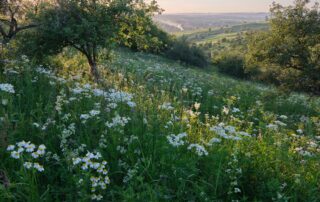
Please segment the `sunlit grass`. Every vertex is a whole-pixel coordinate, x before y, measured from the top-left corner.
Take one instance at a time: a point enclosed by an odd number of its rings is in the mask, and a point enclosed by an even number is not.
[[[59,65],[61,71],[53,72],[37,67],[25,58],[6,67],[5,72],[0,74],[0,83],[7,83],[13,85],[14,93],[0,89],[1,103],[0,113],[1,121],[0,186],[0,197],[2,201],[87,201],[91,200],[118,201],[233,201],[273,201],[319,201],[320,100],[300,94],[283,95],[274,88],[250,82],[239,81],[211,72],[184,67],[175,62],[156,56],[139,53],[133,53],[121,50],[114,53],[113,62],[106,62],[99,67],[105,81],[99,87],[90,81],[82,58],[69,52],[54,58],[54,64]],[[39,158],[12,158],[12,151],[7,151],[8,145],[15,145],[23,140],[37,146],[42,144],[46,146],[45,154]],[[26,159],[32,161],[40,160],[44,170],[27,168]]]

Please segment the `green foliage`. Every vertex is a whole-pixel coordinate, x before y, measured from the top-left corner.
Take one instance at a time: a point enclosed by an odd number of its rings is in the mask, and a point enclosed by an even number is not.
[[[320,90],[320,68],[318,60],[319,56],[320,30],[320,13],[318,4],[309,9],[309,1],[305,0],[297,0],[294,6],[284,7],[278,4],[273,4],[271,9],[270,26],[270,31],[253,35],[249,38],[248,53],[246,56],[246,64],[248,71],[255,71],[259,72],[261,78],[268,78],[270,74],[274,80],[280,85],[285,88],[310,92],[319,94]]]
[[[127,37],[132,37],[136,44],[146,49],[154,49],[160,45],[156,44],[152,47],[146,47],[146,44],[162,43],[158,37],[152,37],[146,38],[146,42],[138,40],[134,37],[149,29],[138,24],[145,16],[146,22],[150,23],[149,16],[159,8],[154,0],[149,4],[144,3],[144,1],[126,0],[79,0],[61,1],[55,0],[51,2],[42,4],[41,10],[34,20],[39,25],[35,31],[29,33],[21,40],[22,50],[29,49],[29,54],[41,57],[47,54],[55,54],[61,52],[66,47],[72,47],[81,52],[87,59],[90,69],[95,81],[99,82],[99,74],[97,64],[100,50],[105,49],[104,53],[108,53],[116,44],[118,39],[122,37],[118,32],[124,31],[125,27],[132,29],[128,34],[134,34]],[[131,20],[137,24],[126,24],[127,20]],[[152,32],[155,32],[155,27],[152,27]],[[136,16],[141,17],[137,21]],[[138,30],[142,32],[135,32]]]
[[[204,67],[208,65],[207,58],[205,54],[202,50],[202,49],[194,45],[190,45],[186,38],[182,37],[183,38],[174,39],[168,51],[166,51],[165,56],[171,59],[178,60],[185,64],[190,65],[201,67]]]
[[[41,25],[38,30],[40,37],[36,37],[36,40],[44,41],[44,47],[42,48],[55,52],[61,52],[64,47],[70,46],[78,50],[85,55],[91,68],[91,72],[97,82],[99,79],[99,74],[96,65],[97,65],[98,49],[102,47],[107,48],[111,47],[114,36],[118,29],[117,17],[122,13],[126,13],[127,5],[119,1],[105,0],[107,1],[98,1],[88,0],[84,1],[74,0],[69,1],[57,1],[55,5],[50,5],[39,14],[38,23]]]
[[[36,15],[39,3],[39,1],[25,0],[1,0],[0,3],[0,44],[4,45],[8,43],[19,33],[25,30],[38,26],[32,22],[32,16]],[[0,52],[1,54],[1,49]]]
[[[241,78],[247,78],[248,76],[245,71],[244,62],[244,58],[243,53],[232,51],[234,52],[222,52],[215,56],[214,57],[213,62],[217,67],[219,71],[219,72],[236,77]]]
[[[283,95],[273,88],[233,79],[215,73],[211,74],[202,70],[187,68],[175,62],[153,55],[148,55],[144,53],[116,52],[112,63],[108,60],[102,63],[106,71],[101,73],[107,85],[93,83],[83,74],[82,65],[86,63],[85,58],[73,49],[64,49],[63,54],[59,54],[55,60],[71,67],[64,69],[54,68],[55,73],[32,63],[24,55],[6,65],[5,70],[0,72],[0,84],[4,83],[13,84],[15,93],[7,93],[1,85],[0,96],[0,201],[88,201],[98,193],[103,196],[102,201],[226,201],[236,200],[257,201],[287,200],[302,201],[319,201],[318,188],[319,184],[320,134],[319,125],[320,99],[299,94]],[[77,165],[74,160],[84,156],[88,151],[101,154],[101,158],[106,160],[110,182],[104,191],[99,186],[92,190],[92,180],[100,175],[91,168],[81,168],[87,160]],[[23,151],[19,159],[14,159],[11,151],[7,151],[7,145],[15,145],[23,140],[30,141],[38,146],[45,143],[46,155],[32,159],[29,152]],[[29,161],[38,162],[45,168],[40,172],[33,168],[28,169],[24,164]],[[173,135],[186,133],[179,145],[170,142],[169,138]],[[193,144],[197,144],[208,153],[199,153],[195,148],[189,148]],[[237,131],[231,136],[233,130]]]
[[[167,49],[168,45],[170,42],[170,38],[168,34],[157,27],[154,23],[152,19],[154,13],[160,11],[156,4],[152,5],[147,9],[145,4],[142,6],[129,16],[124,16],[124,19],[120,23],[120,30],[117,38],[118,42],[122,45],[130,48],[135,51],[139,51],[155,53],[160,53]]]

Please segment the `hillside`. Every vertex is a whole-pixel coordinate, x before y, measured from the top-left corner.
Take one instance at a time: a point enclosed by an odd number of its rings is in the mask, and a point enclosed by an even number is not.
[[[60,68],[52,71],[46,67],[36,66],[25,57],[8,64],[0,74],[0,94],[3,105],[0,109],[1,123],[0,137],[2,147],[0,167],[0,199],[7,201],[88,201],[92,200],[115,201],[208,201],[254,200],[265,201],[277,200],[310,201],[319,201],[320,163],[320,99],[301,94],[282,94],[272,87],[250,82],[238,81],[208,70],[193,69],[158,56],[121,50],[113,53],[113,62],[104,62],[100,67],[104,79],[103,83],[96,85],[88,79],[84,57],[68,52],[53,59]]]

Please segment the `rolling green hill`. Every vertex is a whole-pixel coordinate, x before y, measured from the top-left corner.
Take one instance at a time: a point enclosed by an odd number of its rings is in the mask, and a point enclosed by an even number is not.
[[[301,94],[283,94],[272,87],[255,83],[235,80],[211,71],[190,68],[158,56],[121,50],[114,52],[112,62],[106,61],[99,66],[103,82],[99,84],[92,83],[88,75],[85,60],[82,56],[68,52],[53,58],[52,66],[60,67],[51,70],[42,66],[36,66],[24,56],[19,60],[11,61],[0,73],[0,125],[1,148],[0,157],[0,200],[5,201],[86,201],[94,200],[113,201],[229,201],[235,200],[257,201],[287,200],[300,201],[319,201],[320,131],[320,99]]]
[[[229,26],[221,28],[202,30],[191,32],[181,33],[177,33],[179,37],[180,36],[184,35],[183,36],[187,37],[188,40],[192,42],[201,43],[215,41],[218,39],[225,38],[223,37],[230,38],[234,37],[239,33],[243,33],[251,31],[267,30],[268,28],[268,24],[263,22],[264,23],[252,23],[236,25],[229,27]]]
[[[195,13],[186,13],[184,14],[168,14],[158,15],[154,17],[154,21],[161,27],[168,32],[172,33],[173,32],[182,32],[195,31],[201,29],[205,29],[237,25],[247,23],[263,22],[267,17],[269,13],[203,13],[199,14]]]

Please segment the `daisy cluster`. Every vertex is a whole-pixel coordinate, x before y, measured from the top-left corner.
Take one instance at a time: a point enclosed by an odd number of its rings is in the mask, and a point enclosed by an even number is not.
[[[174,108],[171,103],[167,102],[163,103],[163,104],[158,106],[159,109],[171,111],[172,110],[174,110]]]
[[[221,138],[235,140],[242,140],[244,136],[245,137],[251,137],[251,135],[250,135],[246,132],[241,131],[237,131],[235,127],[233,126],[227,125],[227,126],[223,123],[219,123],[219,124],[210,128],[210,132],[211,131],[220,136]],[[216,139],[215,139],[216,142],[220,140]]]
[[[98,152],[94,153],[88,152],[85,156],[73,158],[72,160],[74,168],[80,168],[81,173],[81,177],[79,181],[80,186],[81,185],[85,183],[83,182],[88,179],[84,179],[89,177],[89,180],[91,189],[91,199],[99,201],[103,199],[102,193],[106,190],[108,184],[109,185],[110,184],[110,180],[108,176],[107,163],[105,160],[102,160],[102,155]]]
[[[187,133],[183,132],[185,133],[181,133],[177,135],[172,134],[168,136],[167,135],[167,139],[169,143],[170,144],[175,147],[178,147],[184,145],[186,141],[182,139],[185,139],[183,138],[187,137]]]
[[[13,94],[15,93],[14,86],[12,84],[4,83],[0,83],[0,91],[1,91]]]
[[[29,142],[22,141],[20,142],[19,142],[14,145],[9,145],[7,148],[7,152],[8,150],[11,154],[10,155],[13,159],[17,159],[28,160],[28,161],[23,162],[23,166],[27,169],[34,169],[40,172],[44,172],[44,167],[40,164],[37,162],[35,162],[39,157],[43,157],[45,155],[46,151],[46,146],[42,144],[37,147],[37,146],[29,141]]]

